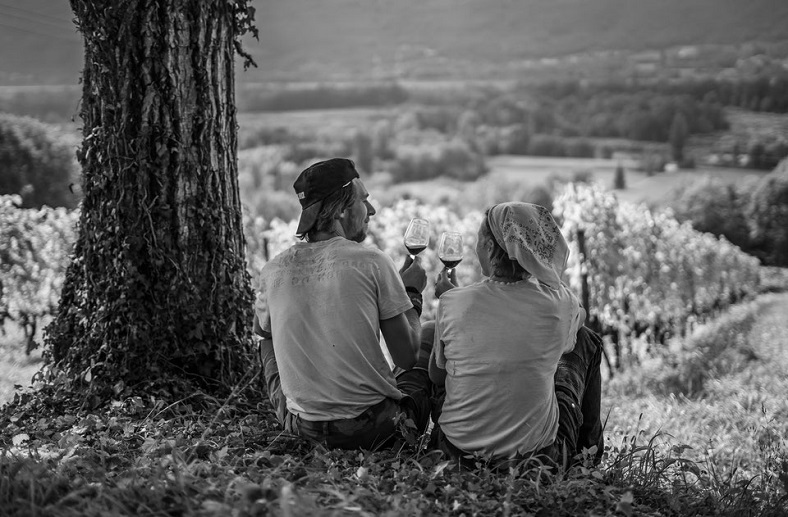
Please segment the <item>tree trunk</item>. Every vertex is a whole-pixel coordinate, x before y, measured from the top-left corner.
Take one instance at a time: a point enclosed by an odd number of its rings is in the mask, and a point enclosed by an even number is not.
[[[74,378],[79,378],[95,387],[171,380],[193,375],[225,388],[248,368],[253,297],[245,264],[242,216],[237,179],[236,115],[234,101],[234,44],[239,32],[236,5],[226,0],[70,0],[85,44],[82,109],[84,143],[79,150],[84,196],[75,253],[64,284],[58,314],[48,330],[51,359]]]

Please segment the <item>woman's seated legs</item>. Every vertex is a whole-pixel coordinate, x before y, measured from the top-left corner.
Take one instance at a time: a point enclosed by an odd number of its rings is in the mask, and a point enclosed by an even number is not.
[[[604,443],[601,415],[601,377],[600,368],[602,349],[602,341],[598,335],[585,327],[581,327],[577,335],[577,341],[574,349],[561,357],[555,376],[556,394],[559,406],[559,425],[557,441],[561,438],[573,455],[597,445],[596,460],[601,459]]]

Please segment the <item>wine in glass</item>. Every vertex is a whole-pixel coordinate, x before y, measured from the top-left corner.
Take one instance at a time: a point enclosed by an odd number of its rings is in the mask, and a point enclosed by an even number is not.
[[[458,232],[443,232],[440,238],[438,249],[438,254],[439,258],[450,272],[454,268],[462,261],[463,255],[463,247],[462,234]]]
[[[413,258],[425,249],[429,242],[429,221],[421,218],[412,218],[404,235],[404,244],[412,259]]]

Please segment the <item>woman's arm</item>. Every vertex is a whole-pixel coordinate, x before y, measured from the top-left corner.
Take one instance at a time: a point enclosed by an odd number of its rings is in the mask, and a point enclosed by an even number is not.
[[[447,373],[445,369],[437,365],[436,356],[436,347],[433,347],[430,355],[429,368],[429,376],[432,382],[438,386],[444,386]],[[442,340],[440,343],[441,347],[445,346]]]

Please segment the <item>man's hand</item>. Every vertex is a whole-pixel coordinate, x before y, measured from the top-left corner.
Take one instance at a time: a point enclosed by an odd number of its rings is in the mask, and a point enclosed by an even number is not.
[[[424,290],[427,280],[426,273],[419,263],[417,259],[413,259],[408,254],[402,267],[399,272],[405,287],[412,287],[416,289],[420,292]]]
[[[435,284],[435,294],[436,298],[440,298],[442,294],[451,289],[457,287],[456,268],[452,269],[450,275],[445,267],[439,274]]]

